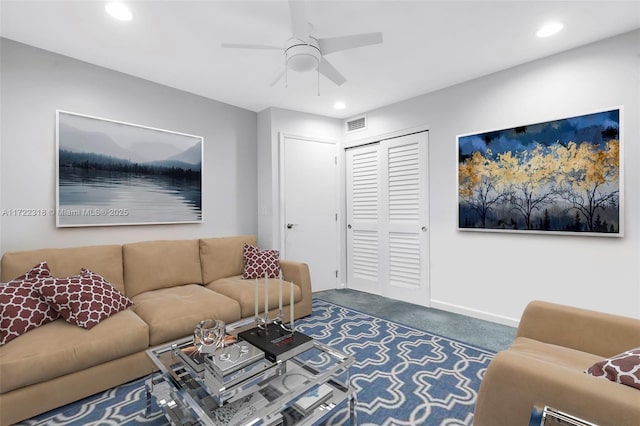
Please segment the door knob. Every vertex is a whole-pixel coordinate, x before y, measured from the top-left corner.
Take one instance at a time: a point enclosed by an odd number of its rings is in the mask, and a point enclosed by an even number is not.
[[[426,232],[427,231],[427,227],[425,226],[424,225],[421,229],[422,232]]]
[[[292,229],[295,225],[296,227],[296,224],[288,223],[287,223],[286,227],[288,228],[286,229]]]
[[[350,224],[348,224],[347,227],[348,229],[352,229],[352,225]]]

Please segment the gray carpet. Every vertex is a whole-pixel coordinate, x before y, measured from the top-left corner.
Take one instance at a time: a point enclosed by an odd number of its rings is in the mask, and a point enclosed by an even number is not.
[[[505,349],[511,344],[515,337],[516,329],[511,327],[437,309],[428,308],[367,293],[349,289],[339,289],[314,292],[312,296],[375,316],[454,339],[486,349],[497,352]]]

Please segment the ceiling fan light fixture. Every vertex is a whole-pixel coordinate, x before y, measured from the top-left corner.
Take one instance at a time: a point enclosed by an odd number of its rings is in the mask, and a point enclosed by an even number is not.
[[[321,57],[321,53],[317,44],[313,39],[308,43],[303,43],[297,40],[292,39],[285,51],[287,68],[293,71],[300,72],[307,72],[318,68]]]
[[[307,72],[317,68],[319,63],[318,59],[312,55],[304,54],[297,54],[287,59],[287,64],[289,69],[293,71],[300,72]]]

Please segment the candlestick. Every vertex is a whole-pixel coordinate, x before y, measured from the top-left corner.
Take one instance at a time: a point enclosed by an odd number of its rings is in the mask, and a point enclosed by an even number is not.
[[[283,314],[283,306],[282,291],[283,287],[282,278],[282,273],[280,270],[279,279],[279,312],[278,314],[281,318]]]
[[[265,273],[265,327],[268,320],[268,309],[269,287],[268,275],[269,274]]]
[[[293,334],[294,320],[294,285],[292,281],[290,284],[290,325],[291,331]]]
[[[255,282],[255,315],[254,315],[256,319],[258,318],[259,314],[259,293],[258,284],[258,280],[256,277]]]

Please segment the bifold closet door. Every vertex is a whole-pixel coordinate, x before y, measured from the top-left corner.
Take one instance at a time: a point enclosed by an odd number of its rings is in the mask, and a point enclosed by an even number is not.
[[[347,287],[358,290],[381,295],[379,263],[379,235],[380,209],[379,144],[375,144],[346,150],[347,240]]]
[[[421,132],[347,150],[347,283],[349,288],[365,291],[416,304],[429,306],[428,235],[427,132]]]

